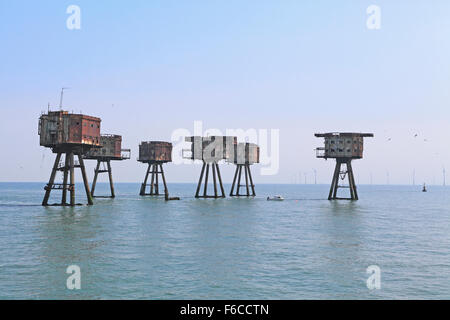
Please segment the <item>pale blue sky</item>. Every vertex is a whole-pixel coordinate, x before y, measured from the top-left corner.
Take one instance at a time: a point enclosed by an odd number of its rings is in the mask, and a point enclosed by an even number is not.
[[[66,93],[64,104],[68,109],[102,117],[102,132],[123,134],[125,147],[133,148],[133,160],[113,165],[117,181],[141,181],[146,168],[135,161],[139,140],[169,140],[173,131],[178,128],[193,130],[194,120],[203,120],[205,128],[280,129],[280,170],[278,175],[260,177],[255,167],[255,182],[291,183],[301,172],[302,182],[306,171],[308,182],[312,182],[312,171],[317,168],[319,183],[330,183],[333,163],[315,159],[314,148],[323,144],[312,134],[324,131],[356,131],[375,132],[375,139],[367,139],[365,159],[354,163],[360,183],[369,183],[371,172],[374,183],[386,183],[386,171],[390,171],[390,183],[409,184],[415,168],[417,183],[441,184],[443,165],[450,171],[449,121],[450,43],[450,2],[443,0],[335,1],[13,1],[0,0],[0,84],[2,155],[0,170],[0,181],[44,181],[48,179],[53,158],[48,150],[40,147],[37,134],[37,119],[48,103],[58,105],[60,87],[71,87]],[[169,180],[176,182],[196,181],[200,168],[192,165],[169,165],[166,170]],[[382,9],[381,30],[368,30],[366,8],[374,3]],[[71,3],[81,7],[81,30],[68,30],[66,9]],[[224,165],[224,181],[232,180],[232,168]]]

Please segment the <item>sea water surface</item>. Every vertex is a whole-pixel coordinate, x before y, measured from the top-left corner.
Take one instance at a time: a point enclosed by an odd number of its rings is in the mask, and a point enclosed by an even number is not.
[[[429,193],[422,193],[419,186],[359,186],[360,201],[326,201],[329,187],[324,185],[257,185],[257,198],[194,199],[195,184],[173,184],[169,186],[172,196],[180,196],[183,200],[166,202],[162,198],[156,199],[138,196],[140,184],[116,184],[117,199],[97,199],[93,207],[83,206],[73,208],[41,207],[44,183],[0,183],[0,299],[446,299],[450,298],[450,187],[429,187]],[[67,290],[68,265],[78,265],[81,269],[81,290]],[[381,273],[381,289],[369,290],[366,283],[368,266],[379,266]],[[267,202],[266,196],[280,194],[287,199],[283,202]],[[100,184],[96,191],[106,193],[108,185]],[[78,196],[83,187],[78,186]]]

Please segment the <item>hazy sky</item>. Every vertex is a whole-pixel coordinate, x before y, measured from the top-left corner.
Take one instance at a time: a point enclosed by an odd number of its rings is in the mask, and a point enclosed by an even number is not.
[[[0,56],[1,150],[0,181],[48,181],[54,156],[39,144],[37,132],[38,117],[48,104],[58,106],[60,87],[69,87],[64,102],[66,109],[102,117],[102,133],[123,134],[124,147],[133,148],[132,160],[112,165],[116,181],[137,182],[143,179],[146,167],[136,161],[139,142],[143,140],[169,140],[175,129],[183,128],[193,131],[194,121],[203,121],[204,128],[231,129],[280,129],[280,170],[276,176],[259,176],[259,166],[254,167],[255,183],[291,183],[297,180],[313,183],[313,169],[317,170],[319,183],[331,183],[334,162],[315,159],[314,147],[322,146],[322,141],[314,137],[315,132],[342,131],[374,132],[375,138],[366,140],[365,158],[354,162],[355,176],[360,183],[369,183],[372,174],[373,183],[386,184],[388,171],[391,184],[410,184],[414,168],[417,183],[442,184],[442,167],[450,168],[449,124],[450,120],[450,4],[448,0],[418,1],[411,0],[285,1],[166,1],[0,1]],[[171,165],[165,167],[169,182],[189,182],[198,180],[200,167],[193,165]],[[381,7],[381,30],[370,30],[366,27],[367,9],[372,3]],[[81,7],[81,30],[68,30],[66,8],[73,4]],[[232,179],[232,166],[225,164],[222,174],[226,182]],[[89,176],[91,180],[94,163],[89,162]]]

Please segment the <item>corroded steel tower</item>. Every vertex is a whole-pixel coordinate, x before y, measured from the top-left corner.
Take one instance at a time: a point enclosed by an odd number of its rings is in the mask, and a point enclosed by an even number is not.
[[[248,197],[252,196],[256,196],[253,180],[251,173],[250,166],[256,163],[259,163],[260,149],[258,145],[251,143],[237,143],[235,147],[234,157],[227,159],[227,162],[232,163],[236,165],[236,169],[231,189],[230,196],[235,197],[245,196]],[[244,169],[245,181],[245,185],[241,185],[242,169]],[[245,187],[246,193],[241,195],[240,191],[241,187]],[[237,181],[236,192],[235,187]],[[251,193],[249,192],[251,187]]]
[[[237,143],[237,137],[225,136],[211,136],[209,137],[194,136],[190,137],[186,137],[184,141],[192,143],[191,148],[183,151],[183,158],[194,160],[201,160],[203,164],[196,192],[195,197],[198,198],[225,198],[225,193],[218,163],[219,161],[234,158],[233,154]],[[210,167],[212,168],[214,195],[208,195],[208,182]],[[203,193],[201,196],[200,192],[203,182],[203,177],[205,177],[204,184]],[[221,194],[218,193],[217,182],[219,183]],[[185,156],[185,152],[190,153]]]
[[[325,159],[332,158],[336,159],[336,165],[330,190],[328,200],[358,200],[358,195],[351,162],[355,159],[363,159],[363,145],[365,137],[373,137],[373,133],[326,133],[322,134],[315,134],[316,137],[323,137],[325,140],[325,147],[316,148],[316,157]],[[339,198],[337,195],[338,188],[350,188],[350,198]],[[348,176],[349,186],[339,186],[339,179],[344,180]],[[341,170],[342,164],[346,164],[346,170]]]
[[[68,206],[66,205],[75,206],[75,179],[74,168],[80,168],[82,174],[88,205],[92,205],[93,201],[89,186],[83,159],[83,154],[87,152],[91,149],[100,147],[100,127],[101,119],[81,114],[71,114],[66,111],[50,111],[46,114],[42,114],[39,120],[39,125],[40,145],[49,148],[51,148],[56,157],[49,181],[45,188],[46,192],[42,203],[43,207],[48,205],[51,190],[62,190],[62,196],[61,203],[55,205]],[[59,170],[63,173],[63,179],[62,183],[55,183],[56,174]],[[67,205],[67,191],[70,191],[70,203]],[[65,159],[64,164],[60,162],[61,158],[64,153]],[[74,160],[74,154],[78,157],[78,164]],[[70,183],[68,180],[70,174]]]
[[[115,193],[112,175],[111,161],[120,161],[130,159],[131,151],[130,149],[122,149],[122,136],[118,135],[101,135],[100,140],[101,148],[90,149],[84,156],[85,159],[90,160],[97,160],[97,164],[94,173],[94,177],[92,186],[91,193],[93,197],[106,198],[115,198]],[[95,191],[98,175],[101,173],[108,173],[111,195],[112,196],[95,196]]]
[[[164,163],[172,162],[172,143],[157,141],[152,141],[148,142],[142,142],[139,147],[139,155],[138,162],[147,163],[148,167],[143,184],[141,185],[140,196],[160,196],[159,187],[159,175],[161,175],[164,187],[164,195],[166,200],[170,200],[163,168]],[[151,173],[150,193],[146,193],[147,184],[148,178]]]

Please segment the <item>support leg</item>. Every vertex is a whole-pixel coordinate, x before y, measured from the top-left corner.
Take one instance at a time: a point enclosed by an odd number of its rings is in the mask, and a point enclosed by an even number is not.
[[[60,152],[58,152],[55,160],[51,175],[48,183],[46,187],[45,188],[46,192],[42,203],[43,206],[47,206],[51,191],[53,186],[57,171],[59,162],[61,158],[62,153]]]
[[[239,169],[238,179],[237,190],[236,194],[239,198],[240,194],[241,182],[242,169],[242,165],[238,165]]]
[[[215,163],[212,164],[213,179],[214,193],[214,197],[217,198],[218,198],[217,188],[216,175],[216,170]]]
[[[79,153],[78,156],[79,161],[83,179],[85,190],[88,201],[88,205],[93,205],[93,201],[88,182],[86,171],[84,164],[84,161],[81,153]]]
[[[351,177],[350,169],[349,166],[348,161],[344,164],[346,164],[347,173],[348,177],[349,190],[350,196],[349,200],[354,200],[353,183]]]
[[[69,167],[70,175],[70,204],[71,206],[75,206],[75,182],[74,163],[74,155],[72,152],[70,155]],[[88,186],[88,182],[86,178],[86,183]]]
[[[109,179],[111,194],[111,198],[115,198],[115,193],[113,181],[112,175],[112,171],[111,167],[110,160],[108,160],[107,163]]]
[[[334,200],[332,199],[336,197],[337,182],[338,183],[340,168],[340,162],[338,161],[337,160],[336,164],[332,182],[329,194],[328,200]]]
[[[236,169],[233,181],[232,186],[230,193],[230,196],[234,196],[234,190],[237,177],[239,171],[239,167],[237,164]]]
[[[245,173],[246,189],[246,196],[249,197],[250,195],[249,187],[248,172],[248,165],[245,165],[244,168]]]
[[[155,178],[156,182],[155,187],[155,194],[158,195],[159,195],[159,173],[158,164],[156,164],[154,165],[155,175],[156,175]]]
[[[348,172],[349,176],[350,188],[352,196],[352,200],[356,200],[360,199],[358,197],[357,189],[352,168],[351,161],[350,159],[347,163]]]
[[[207,195],[207,190],[208,182],[209,170],[210,166],[208,163],[206,166],[206,173],[204,187],[204,192],[203,196],[206,197]]]
[[[154,188],[155,172],[155,166],[154,164],[150,167],[152,167],[151,185],[150,191],[150,195],[153,196],[154,194]]]
[[[151,164],[148,164],[148,166],[144,180],[143,184],[141,186],[140,195],[143,196],[145,195],[146,185],[147,185],[148,177],[150,173]]]
[[[198,198],[199,198],[199,194],[202,182],[205,169],[206,165],[206,164],[204,161],[202,168],[198,184],[195,197]]]
[[[164,165],[160,164],[160,168],[163,182],[164,186],[164,191],[165,199],[168,200],[169,200],[169,194],[167,186],[165,177],[164,173],[163,166]]]
[[[250,164],[248,167],[248,173],[251,185],[252,191],[252,196],[255,197],[256,195],[255,191],[255,187],[253,181],[250,168]]]
[[[100,160],[97,160],[97,163],[96,168],[94,172],[94,177],[92,186],[91,191],[92,196],[94,197],[96,185],[99,171],[101,162]]]
[[[338,161],[337,166],[337,172],[335,182],[333,194],[333,199],[337,199],[337,193],[339,186],[339,177],[342,165],[342,162]]]
[[[68,182],[68,178],[70,162],[70,155],[71,154],[67,153],[65,155],[65,163],[63,171],[63,180],[62,199],[61,204],[64,206],[68,205],[67,204],[67,198]]]
[[[221,188],[221,195],[222,193],[221,197],[224,198],[225,198],[225,193],[223,185],[220,171],[219,166],[216,162],[215,166],[216,165],[217,176],[218,176],[220,188]]]

